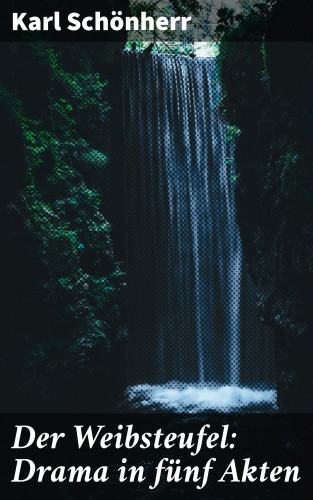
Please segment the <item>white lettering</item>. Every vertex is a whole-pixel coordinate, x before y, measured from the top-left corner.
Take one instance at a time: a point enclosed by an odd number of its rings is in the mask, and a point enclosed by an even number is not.
[[[21,30],[27,31],[27,28],[23,21],[26,15],[26,13],[21,13],[23,14],[18,15],[18,13],[13,13],[12,26],[13,31],[17,31],[20,26],[23,29]]]
[[[183,17],[181,18],[182,22],[182,30],[185,31],[187,30],[187,23],[190,22],[191,22],[192,18],[190,17]]]
[[[35,465],[31,460],[25,459],[17,459],[15,460],[17,463],[13,480],[10,482],[23,482],[27,481],[33,477],[35,473],[36,470]],[[27,477],[23,479],[20,479],[20,475],[22,464],[22,462],[27,462],[29,466],[29,471]]]
[[[80,21],[77,19],[81,16],[80,15],[79,13],[72,13],[68,15],[68,22],[70,23],[67,28],[68,30],[75,31],[79,30],[81,25]]]
[[[168,29],[168,19],[166,17],[162,16],[162,17],[157,18],[156,22],[156,26],[158,30],[164,31]]]
[[[95,436],[93,434],[92,428],[90,425],[84,435],[82,433],[83,426],[75,426],[76,430],[78,445],[79,448],[81,448],[83,444],[86,439],[88,440],[89,448],[93,447],[101,431],[105,426],[103,425],[98,425],[98,430]]]

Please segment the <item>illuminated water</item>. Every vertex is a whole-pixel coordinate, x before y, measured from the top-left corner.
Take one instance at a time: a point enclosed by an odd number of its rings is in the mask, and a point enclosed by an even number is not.
[[[261,330],[256,319],[254,288],[244,266],[240,235],[236,219],[234,192],[235,167],[234,162],[234,132],[220,115],[219,107],[221,88],[217,62],[214,58],[193,59],[181,56],[157,55],[147,56],[133,52],[124,54],[124,125],[126,149],[125,161],[126,175],[126,215],[129,297],[128,304],[130,333],[128,365],[130,384],[127,396],[143,405],[155,404],[180,409],[193,403],[208,408],[233,408],[251,403],[273,400],[272,348],[269,334]]]

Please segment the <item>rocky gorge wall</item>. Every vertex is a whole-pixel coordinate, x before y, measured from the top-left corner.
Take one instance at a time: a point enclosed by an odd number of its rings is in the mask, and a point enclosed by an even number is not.
[[[279,25],[284,30],[290,28],[286,42],[246,42],[248,33],[244,32],[245,41],[239,42],[242,37],[241,26],[234,30],[223,47],[221,58],[221,66],[225,91],[222,106],[228,119],[241,130],[236,153],[236,198],[238,217],[245,256],[250,273],[258,289],[258,317],[263,324],[272,327],[275,338],[276,374],[280,412],[300,412],[311,411],[312,385],[311,363],[312,303],[312,228],[311,224],[312,204],[312,153],[311,140],[312,124],[309,106],[312,84],[312,43],[290,41],[306,39],[300,19],[304,19],[299,2],[299,12],[288,9],[288,2],[282,2],[271,14],[267,22],[267,38],[274,32],[279,35]]]

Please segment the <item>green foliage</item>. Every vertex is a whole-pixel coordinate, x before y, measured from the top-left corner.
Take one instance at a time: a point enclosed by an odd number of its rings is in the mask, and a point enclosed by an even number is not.
[[[240,134],[240,130],[238,127],[229,125],[227,128],[227,133],[225,141],[228,142],[232,141],[232,140]]]
[[[102,213],[102,194],[90,178],[96,180],[107,166],[107,156],[90,144],[91,136],[87,140],[81,136],[79,124],[95,116],[105,116],[110,109],[102,94],[107,84],[95,73],[65,71],[60,61],[61,57],[51,46],[39,42],[27,46],[44,73],[48,71],[50,83],[46,93],[46,106],[31,107],[31,113],[24,111],[28,103],[23,101],[23,92],[18,89],[8,90],[2,85],[1,98],[10,104],[11,110],[20,126],[24,140],[26,159],[26,172],[24,185],[19,194],[19,201],[25,229],[29,233],[38,268],[35,273],[40,279],[34,286],[41,291],[41,298],[60,332],[77,341],[81,335],[100,337],[109,347],[108,328],[119,320],[118,295],[123,274],[114,262],[110,225]],[[89,171],[88,182],[85,176],[84,171]]]
[[[279,0],[268,0],[264,2],[242,4],[242,9],[240,13],[236,13],[234,9],[225,7],[219,8],[217,12],[218,20],[215,29],[215,36],[217,40],[228,41],[232,41],[238,38],[238,33],[239,31],[246,41],[259,41],[266,30],[267,22],[268,17],[273,7]]]
[[[288,196],[292,192],[297,193],[297,195],[301,195],[301,192],[298,192],[301,185],[299,185],[300,180],[299,176],[299,172],[297,172],[297,167],[301,167],[301,159],[299,154],[292,152],[288,152],[281,155],[276,162],[276,166],[279,168],[281,181],[282,181],[281,188],[281,192]]]
[[[285,37],[285,26],[292,24],[292,3],[284,0],[275,0],[265,3],[258,2],[238,15],[229,9],[223,8],[218,11],[219,17],[217,31],[220,42],[219,60],[224,88],[222,103],[222,115],[232,123],[236,123],[246,136],[256,133],[260,144],[265,144],[260,149],[265,155],[271,143],[276,143],[271,149],[271,162],[273,166],[273,173],[277,178],[280,192],[290,204],[294,204],[299,210],[301,203],[307,203],[309,182],[308,173],[309,155],[304,144],[309,140],[308,133],[310,121],[306,99],[308,87],[306,79],[302,78],[301,84],[304,91],[294,92],[301,78],[297,73],[302,71],[301,58],[308,53],[303,47],[296,50],[292,44],[283,46],[266,42],[267,30],[274,25],[282,37]],[[229,126],[226,141],[233,140],[235,129]],[[276,8],[281,15],[286,15],[285,23],[277,24],[277,15]],[[247,122],[251,118],[254,130],[247,130]],[[293,71],[288,67],[292,65],[296,68]],[[257,161],[256,154],[252,161]],[[272,64],[276,57],[278,62]],[[264,157],[261,161],[268,161]]]

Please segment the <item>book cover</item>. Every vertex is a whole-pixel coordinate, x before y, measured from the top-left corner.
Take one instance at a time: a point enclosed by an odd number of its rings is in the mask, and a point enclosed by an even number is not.
[[[3,500],[189,499],[308,499],[310,492],[312,429],[312,107],[312,6],[310,1],[274,0],[119,0],[80,2],[51,0],[43,2],[5,2],[1,8],[0,31],[1,181],[1,436],[3,459],[1,482]]]

